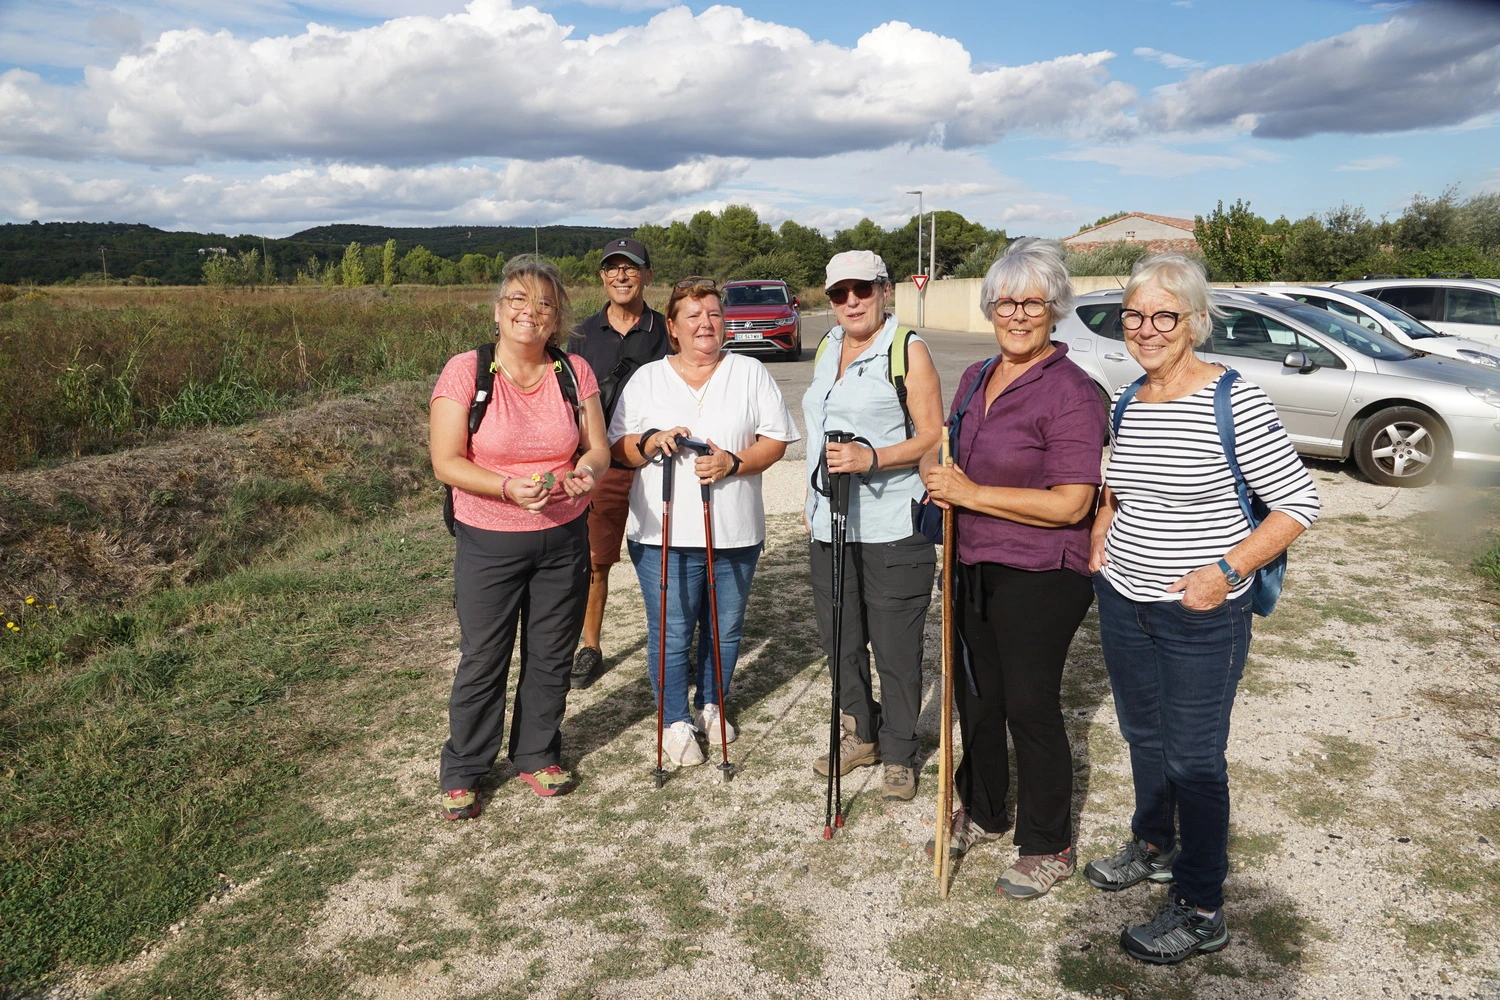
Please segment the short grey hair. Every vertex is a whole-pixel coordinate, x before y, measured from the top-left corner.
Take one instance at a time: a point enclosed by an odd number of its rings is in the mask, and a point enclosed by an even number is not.
[[[554,316],[557,326],[548,336],[548,344],[566,350],[572,327],[571,303],[562,277],[556,266],[543,257],[533,254],[523,254],[512,258],[504,264],[495,296],[496,304],[505,296],[509,287],[518,281],[530,282],[542,287],[544,295],[552,297],[556,304]]]
[[[1168,252],[1145,256],[1135,264],[1122,296],[1122,308],[1128,308],[1134,294],[1147,285],[1153,285],[1177,299],[1187,316],[1195,347],[1207,342],[1212,331],[1213,319],[1224,317],[1225,311],[1213,301],[1205,269],[1199,262],[1180,253]]]
[[[1072,307],[1074,297],[1061,245],[1055,241],[1029,237],[1015,240],[991,266],[986,274],[981,287],[981,309],[986,318],[992,320],[995,303],[1003,298],[1018,298],[1031,289],[1040,289],[1044,298],[1049,301],[1049,318],[1054,323]]]

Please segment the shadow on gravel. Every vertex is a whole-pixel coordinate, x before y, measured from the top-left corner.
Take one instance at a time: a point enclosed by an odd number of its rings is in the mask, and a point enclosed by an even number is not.
[[[1144,884],[1119,893],[1089,892],[1061,923],[1067,930],[1056,944],[1056,981],[1060,986],[1087,995],[1133,996],[1177,1000],[1208,996],[1299,996],[1307,951],[1313,939],[1326,940],[1328,935],[1317,923],[1300,912],[1298,901],[1282,889],[1231,875],[1226,887],[1226,911],[1231,937],[1229,945],[1217,953],[1195,956],[1175,966],[1154,966],[1129,958],[1117,943],[1123,928],[1148,921],[1167,897],[1167,888]]]

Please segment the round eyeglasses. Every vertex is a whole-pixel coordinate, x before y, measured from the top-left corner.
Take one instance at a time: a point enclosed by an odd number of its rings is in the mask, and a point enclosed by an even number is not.
[[[1168,311],[1159,311],[1148,316],[1152,326],[1156,331],[1164,333],[1172,332],[1187,313],[1183,313]],[[1135,331],[1141,329],[1147,318],[1146,314],[1136,310],[1125,309],[1120,312],[1120,322],[1122,327],[1129,331]]]
[[[538,314],[548,315],[556,312],[556,303],[550,299],[544,298],[534,299],[530,296],[520,293],[512,293],[501,297],[512,309],[518,312],[530,305]]]

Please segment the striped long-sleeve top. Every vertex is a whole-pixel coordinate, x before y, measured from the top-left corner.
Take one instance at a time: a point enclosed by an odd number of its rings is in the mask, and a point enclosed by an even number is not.
[[[1105,577],[1122,594],[1138,602],[1181,600],[1182,594],[1165,590],[1188,572],[1213,564],[1252,530],[1237,501],[1234,479],[1218,433],[1214,411],[1215,383],[1191,395],[1167,402],[1143,402],[1136,398],[1125,409],[1104,478],[1119,507],[1107,534]],[[1309,527],[1319,514],[1320,503],[1313,481],[1295,451],[1272,404],[1262,389],[1239,378],[1233,385],[1231,399],[1238,463],[1251,491],[1270,507]],[[1236,598],[1251,587],[1253,573],[1230,593]]]

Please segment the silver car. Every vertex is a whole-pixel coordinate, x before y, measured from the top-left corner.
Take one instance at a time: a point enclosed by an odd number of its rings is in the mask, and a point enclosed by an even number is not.
[[[1269,286],[1246,286],[1240,289],[1294,300],[1329,310],[1415,350],[1474,363],[1500,371],[1500,347],[1437,331],[1392,305],[1370,295],[1350,289],[1318,286],[1273,285]]]
[[[1304,455],[1355,461],[1360,471],[1378,484],[1413,487],[1431,482],[1450,462],[1500,469],[1500,374],[1476,365],[1422,354],[1318,307],[1246,292],[1215,290],[1215,300],[1227,313],[1222,322],[1216,320],[1211,340],[1197,351],[1202,359],[1235,368],[1269,394],[1296,449]],[[1068,344],[1071,356],[1108,395],[1143,373],[1128,352],[1118,320],[1122,291],[1110,290],[1078,296],[1073,313],[1061,319],[1053,337]]]
[[[1357,280],[1336,283],[1333,287],[1358,291],[1385,301],[1420,320],[1437,331],[1500,347],[1500,281],[1470,278],[1387,278]]]

